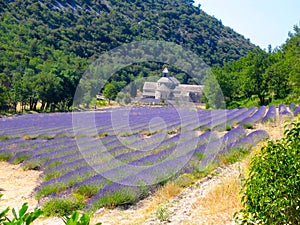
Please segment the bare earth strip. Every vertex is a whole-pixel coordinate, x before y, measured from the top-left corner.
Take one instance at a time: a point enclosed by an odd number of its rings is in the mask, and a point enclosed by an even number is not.
[[[4,195],[2,197],[0,200],[0,212],[8,207],[17,209],[21,208],[23,203],[27,202],[29,207],[28,211],[33,211],[38,205],[38,201],[34,197],[34,189],[40,184],[39,179],[42,172],[33,170],[24,171],[20,165],[13,165],[6,162],[0,162],[0,193]],[[63,223],[60,218],[51,218],[44,220],[45,219],[40,219],[33,224],[37,225],[62,225]],[[12,217],[11,213],[9,216]]]
[[[20,208],[24,202],[28,202],[30,209],[34,209],[37,204],[37,202],[32,196],[33,191],[35,187],[39,184],[39,177],[42,172],[33,170],[29,171],[24,171],[20,165],[13,165],[6,162],[0,162],[0,191],[3,196],[0,200],[0,211],[5,209],[8,205],[11,208]]]

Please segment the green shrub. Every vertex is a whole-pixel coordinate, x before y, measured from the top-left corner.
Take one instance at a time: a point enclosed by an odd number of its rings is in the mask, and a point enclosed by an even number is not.
[[[291,124],[291,128],[285,131],[285,137],[275,142],[269,141],[267,145],[262,148],[260,152],[252,159],[249,170],[249,176],[243,186],[244,198],[243,196],[242,201],[244,208],[236,218],[236,222],[240,224],[248,224],[252,221],[257,221],[261,224],[300,224],[300,188],[299,190],[300,182],[300,121]]]
[[[25,170],[39,170],[43,164],[45,160],[37,159],[35,160],[31,160],[27,161],[22,164],[22,168]]]
[[[83,208],[85,206],[81,203],[79,203],[74,200],[70,199],[61,199],[55,198],[45,203],[45,204],[43,208],[44,214],[46,216],[60,216],[62,217],[70,215],[75,211]]]
[[[44,196],[46,196],[50,194],[55,193],[61,192],[66,190],[67,186],[65,184],[61,183],[54,183],[56,184],[46,185],[48,186],[43,186],[38,190],[36,194],[36,198],[39,199]]]
[[[90,212],[94,212],[95,210],[100,208],[104,206],[113,207],[123,205],[132,204],[137,201],[137,197],[135,189],[131,187],[125,187],[121,189],[122,190],[112,192],[105,195],[98,199],[90,210]]]
[[[79,187],[78,188],[74,193],[84,196],[86,198],[90,198],[94,195],[99,191],[99,187],[92,185],[83,185]]]

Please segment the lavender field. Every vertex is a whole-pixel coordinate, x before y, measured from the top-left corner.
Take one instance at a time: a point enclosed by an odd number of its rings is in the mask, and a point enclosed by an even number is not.
[[[276,122],[283,117],[292,118],[300,113],[300,107],[292,104],[278,106],[245,108],[228,110],[207,110],[185,107],[168,106],[164,107],[150,107],[146,106],[124,107],[88,112],[32,114],[10,117],[0,118],[0,160],[4,160],[14,164],[22,164],[23,169],[33,169],[43,171],[42,183],[36,190],[36,197],[42,200],[46,198],[71,199],[75,201],[81,201],[85,208],[94,210],[102,206],[124,204],[135,202],[147,195],[159,185],[183,173],[192,173],[203,170],[219,156],[225,155],[232,150],[250,148],[259,142],[268,138],[267,131],[255,129],[256,124],[266,122]]]

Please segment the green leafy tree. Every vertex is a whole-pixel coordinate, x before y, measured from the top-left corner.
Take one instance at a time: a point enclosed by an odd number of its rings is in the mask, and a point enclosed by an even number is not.
[[[289,80],[289,84],[292,88],[293,99],[294,99],[299,102],[300,100],[299,95],[300,97],[300,44],[300,29],[298,26],[294,26],[294,33],[289,33],[289,38],[286,43],[282,46],[283,51],[285,54],[285,63],[288,68],[289,74],[288,72]]]
[[[266,97],[268,94],[268,83],[267,81],[265,72],[268,66],[268,63],[267,58],[268,54],[262,50],[257,50],[257,51],[249,53],[245,58],[243,58],[244,67],[241,78],[242,80],[241,84],[242,84],[241,88],[245,96],[250,97],[253,95],[257,95],[259,99],[260,103],[260,105],[265,105],[266,101]]]
[[[108,104],[110,104],[110,101],[116,98],[116,97],[118,93],[117,88],[114,86],[116,85],[114,85],[110,83],[111,84],[108,84],[104,87],[103,94],[106,99],[108,99]]]
[[[291,90],[288,73],[289,75],[289,70],[287,65],[284,59],[284,56],[281,51],[278,52],[274,53],[270,53],[268,57],[272,62],[272,64],[266,69],[266,73],[268,88],[270,95],[274,97],[276,99],[283,99],[287,97]]]
[[[208,73],[204,81],[204,93],[206,101],[207,107],[213,109],[218,109],[225,108],[225,103],[223,94],[221,89],[217,80],[213,75],[211,71],[208,71]]]
[[[60,94],[62,90],[61,81],[56,75],[52,73],[48,73],[48,74],[43,72],[38,74],[37,79],[35,84],[35,88],[39,97],[40,100],[42,101],[41,110],[46,110],[50,108],[51,112],[52,111],[54,110],[54,106],[53,104],[57,103]]]

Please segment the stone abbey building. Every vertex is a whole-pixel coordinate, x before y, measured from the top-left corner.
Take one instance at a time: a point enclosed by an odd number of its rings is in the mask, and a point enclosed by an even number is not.
[[[162,77],[156,82],[145,82],[143,88],[143,98],[146,98],[164,100],[185,101],[190,102],[201,103],[202,96],[203,90],[204,85],[190,85],[182,84],[174,77],[170,76],[169,72],[167,68],[165,68],[162,73]]]

